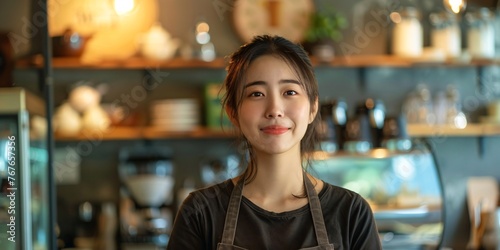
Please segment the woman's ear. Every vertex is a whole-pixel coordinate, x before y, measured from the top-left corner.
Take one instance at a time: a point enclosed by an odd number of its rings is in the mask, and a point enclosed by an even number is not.
[[[229,107],[226,106],[225,109],[225,111],[232,124],[236,127],[240,127],[239,126],[237,119],[233,116],[233,109]]]
[[[318,106],[319,106],[318,102],[318,98],[317,96],[311,108],[311,111],[309,119],[309,124],[311,124],[314,120],[317,114],[318,110]]]

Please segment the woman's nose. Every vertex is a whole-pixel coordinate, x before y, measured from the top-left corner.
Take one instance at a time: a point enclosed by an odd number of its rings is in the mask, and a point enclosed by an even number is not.
[[[279,99],[280,98],[274,97],[269,98],[265,116],[268,118],[272,118],[283,117],[284,114],[283,109],[283,104],[281,100]]]

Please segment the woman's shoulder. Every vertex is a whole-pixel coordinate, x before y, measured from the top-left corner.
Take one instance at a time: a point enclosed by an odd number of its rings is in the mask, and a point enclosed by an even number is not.
[[[346,204],[358,206],[369,206],[367,201],[359,194],[356,192],[343,187],[337,186],[324,181],[324,186],[322,190],[318,195],[321,201],[325,203],[332,203],[330,204],[336,203],[337,205],[342,204]]]
[[[339,186],[335,185],[325,181],[323,181],[324,185],[320,193],[319,192],[319,196],[331,194],[330,195],[334,194],[337,195],[342,195],[340,196],[346,195],[354,198],[360,196],[359,194],[349,189]]]
[[[215,184],[195,190],[189,193],[188,197],[184,200],[183,205],[198,206],[205,206],[208,204],[217,204],[223,201],[228,200],[234,186],[230,179],[219,183]]]
[[[333,231],[346,232],[341,234],[350,236],[339,238],[343,245],[351,249],[381,249],[379,237],[375,221],[371,207],[365,199],[359,194],[351,190],[338,186],[333,185],[325,182],[323,191],[320,199],[326,227],[328,231]]]

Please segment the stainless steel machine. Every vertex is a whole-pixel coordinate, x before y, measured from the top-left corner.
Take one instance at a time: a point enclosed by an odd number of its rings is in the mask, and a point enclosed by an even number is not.
[[[164,148],[139,147],[123,149],[120,153],[119,159],[120,163],[118,168],[120,179],[122,183],[120,198],[120,240],[122,248],[126,250],[139,249],[164,249],[168,243],[169,233],[173,220],[173,212],[169,206],[173,200],[173,193],[174,179],[172,175],[174,168],[172,163],[170,151]]]

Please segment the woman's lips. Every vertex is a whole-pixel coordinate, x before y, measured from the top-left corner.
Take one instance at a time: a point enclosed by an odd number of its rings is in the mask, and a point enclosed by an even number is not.
[[[290,128],[279,126],[267,126],[263,128],[260,130],[267,134],[278,135],[282,134],[288,131],[289,129]]]

